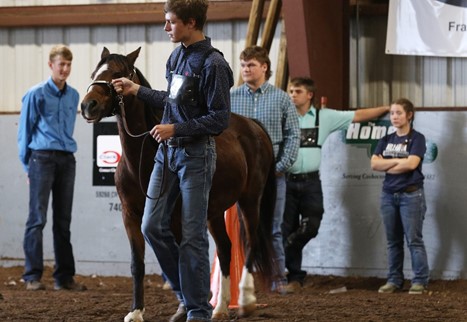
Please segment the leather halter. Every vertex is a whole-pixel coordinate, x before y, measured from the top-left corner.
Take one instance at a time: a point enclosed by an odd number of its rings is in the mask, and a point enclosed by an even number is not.
[[[109,93],[112,99],[118,98],[121,106],[123,102],[123,96],[121,95],[117,95],[117,94],[112,83],[108,81],[102,80],[95,80],[89,84],[87,88],[86,93],[88,93],[90,88],[95,85],[105,85],[109,91]],[[127,78],[132,81],[135,74],[136,73],[134,69],[130,73]],[[112,112],[111,111],[111,116],[117,115],[116,114],[116,108],[115,106]]]
[[[108,81],[102,80],[95,80],[88,85],[86,92],[89,92],[89,88],[94,85],[106,85],[112,95],[116,92],[115,91],[112,83]],[[136,73],[134,69],[133,69],[131,73],[125,78],[129,78],[127,79],[132,80],[135,74]]]

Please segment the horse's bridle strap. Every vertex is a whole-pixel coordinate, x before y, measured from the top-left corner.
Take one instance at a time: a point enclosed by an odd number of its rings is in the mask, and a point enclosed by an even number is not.
[[[89,85],[86,92],[88,92],[90,87],[96,85],[106,85],[109,89],[112,94],[114,89],[114,88],[112,83],[104,80],[97,80],[95,81],[94,81],[90,84]]]
[[[96,85],[106,85],[109,89],[112,95],[114,91],[114,87],[112,83],[104,80],[95,80],[88,85],[86,93],[87,92],[88,92],[90,87]],[[129,74],[127,78],[130,80],[132,80],[135,73],[135,72],[134,68],[133,71]]]

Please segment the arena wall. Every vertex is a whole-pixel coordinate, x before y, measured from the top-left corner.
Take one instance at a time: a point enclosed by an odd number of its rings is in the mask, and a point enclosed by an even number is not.
[[[386,273],[386,250],[384,233],[379,212],[380,174],[370,170],[369,145],[345,143],[345,132],[338,132],[330,136],[323,147],[323,160],[321,170],[325,200],[325,213],[319,235],[306,246],[304,253],[304,268],[311,273],[322,274],[372,276],[384,277]],[[467,189],[464,184],[467,180],[467,173],[463,170],[463,162],[467,157],[467,132],[465,128],[466,112],[418,112],[415,127],[424,133],[432,149],[436,149],[436,156],[433,161],[424,165],[427,211],[424,229],[424,236],[428,253],[432,278],[466,278],[467,256],[467,219],[465,212]],[[76,125],[76,136],[79,146],[76,156],[77,162],[77,175],[72,227],[72,237],[78,273],[83,274],[116,275],[130,275],[130,251],[119,209],[119,201],[114,187],[92,186],[93,159],[92,154],[92,126],[80,118]],[[0,144],[4,161],[0,165],[0,247],[0,266],[23,265],[22,241],[27,214],[28,194],[27,179],[17,158],[16,137],[18,115],[0,116]],[[49,265],[53,265],[53,255],[51,229],[51,215],[44,232],[44,257]],[[160,273],[160,269],[152,252],[147,252],[147,272]],[[405,263],[406,275],[410,276],[410,258],[407,250]],[[215,248],[211,240],[211,259]]]

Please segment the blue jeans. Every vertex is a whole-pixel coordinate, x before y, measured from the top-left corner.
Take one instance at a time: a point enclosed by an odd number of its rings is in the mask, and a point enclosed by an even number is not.
[[[298,281],[302,286],[307,273],[301,269],[303,256],[303,249],[312,238],[316,237],[324,213],[322,188],[320,178],[303,181],[287,181],[287,187],[284,220],[282,227],[283,234],[286,265],[288,272],[288,282]]]
[[[395,193],[393,194],[382,192],[381,199],[381,212],[386,232],[389,268],[388,281],[402,288],[404,280],[403,270],[404,250],[404,235],[410,252],[413,274],[412,283],[419,283],[427,286],[429,275],[429,270],[426,250],[424,244],[422,232],[423,225],[426,209],[424,191],[422,188],[418,190],[410,193]]]
[[[163,177],[164,194],[157,200],[147,198],[142,223],[142,231],[146,240],[155,253],[163,272],[167,278],[180,302],[186,306],[188,319],[198,319],[210,321],[212,313],[212,307],[208,301],[210,289],[210,276],[209,243],[207,232],[207,212],[209,195],[217,157],[214,139],[210,137],[209,142],[202,142],[192,143],[184,147],[167,147],[168,171],[163,174],[164,162],[162,143],[156,154],[154,167],[147,192],[149,197],[158,197]],[[181,197],[182,203],[181,215],[182,239],[178,246],[171,229],[171,217],[178,197]]]
[[[50,192],[52,192],[53,243],[55,256],[55,267],[53,276],[57,285],[72,281],[75,274],[75,265],[70,237],[70,229],[76,167],[74,154],[57,151],[33,151],[29,163],[29,170],[28,174],[30,195],[29,204],[29,213],[26,225],[23,247],[25,255],[25,271],[23,277],[24,281],[39,281],[43,273],[43,230],[47,221],[47,210],[49,202]]]
[[[281,228],[283,220],[285,205],[286,181],[284,174],[283,176],[276,177],[276,201],[274,210],[273,221],[273,229],[272,233],[273,237],[273,245],[275,252],[276,256],[274,260],[279,270],[278,275],[278,279],[285,282],[285,256],[284,252],[282,230]]]

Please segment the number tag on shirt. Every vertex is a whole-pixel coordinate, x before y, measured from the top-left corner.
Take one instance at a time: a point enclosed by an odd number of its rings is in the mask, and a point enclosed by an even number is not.
[[[318,144],[317,140],[318,136],[318,132],[319,128],[315,127],[316,128],[311,128],[301,129],[300,143],[300,147],[307,147],[312,148],[319,147]]]

